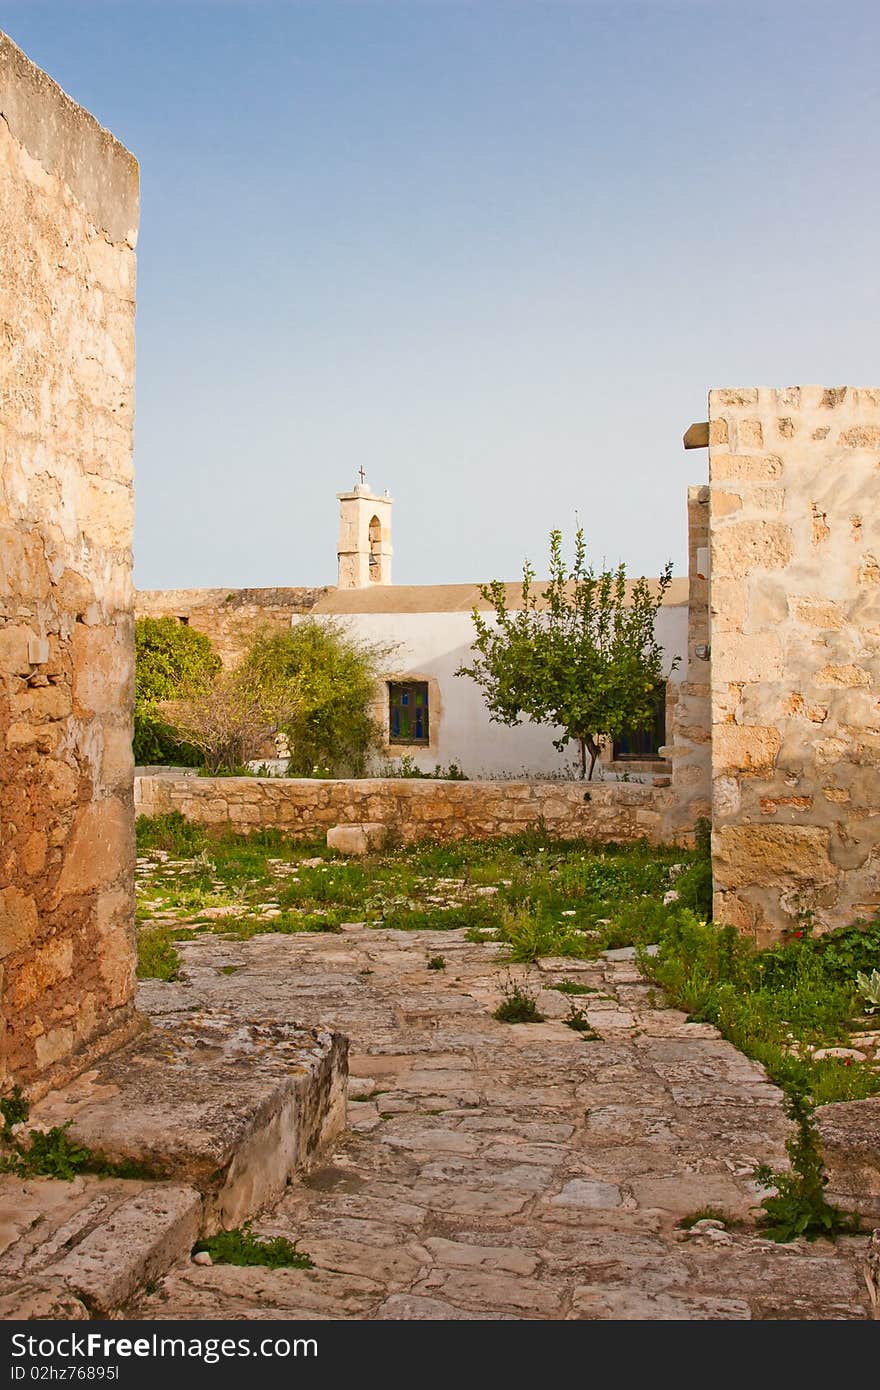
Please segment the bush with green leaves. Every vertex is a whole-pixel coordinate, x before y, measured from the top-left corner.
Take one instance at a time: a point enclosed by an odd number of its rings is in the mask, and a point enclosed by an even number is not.
[[[356,640],[337,622],[308,618],[283,631],[268,629],[256,635],[244,657],[243,668],[258,688],[266,693],[282,691],[291,711],[278,727],[290,749],[290,776],[362,776],[371,757],[382,745],[381,733],[373,713],[380,664],[389,649]]]
[[[169,616],[159,618],[141,617],[135,623],[135,672],[134,757],[137,764],[164,764],[197,765],[200,760],[198,751],[178,737],[161,708],[163,702],[180,699],[211,682],[220,668],[220,660],[207,636]]]

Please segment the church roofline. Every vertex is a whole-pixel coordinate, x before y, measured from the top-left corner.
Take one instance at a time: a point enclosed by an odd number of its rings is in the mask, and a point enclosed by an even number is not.
[[[389,585],[333,590],[318,602],[312,611],[317,615],[353,615],[363,613],[387,614],[460,612],[469,613],[475,608],[489,612],[492,605],[481,597],[479,583],[439,585]],[[662,607],[684,606],[688,601],[688,579],[674,577],[664,597]],[[522,582],[506,582],[505,588],[508,607],[514,611],[522,599]],[[547,586],[548,580],[535,580],[531,587],[538,597]],[[627,587],[630,591],[635,580],[627,580]],[[658,584],[656,578],[649,583]]]

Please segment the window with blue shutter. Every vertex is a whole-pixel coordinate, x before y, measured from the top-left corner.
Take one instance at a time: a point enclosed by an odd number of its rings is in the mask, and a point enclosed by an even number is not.
[[[429,707],[427,682],[389,682],[389,743],[429,745]]]

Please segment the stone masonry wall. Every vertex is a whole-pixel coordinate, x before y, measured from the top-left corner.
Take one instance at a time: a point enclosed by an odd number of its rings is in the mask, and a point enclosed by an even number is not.
[[[674,798],[671,820],[671,834],[693,829],[697,820],[711,817],[711,704],[710,667],[706,652],[709,642],[709,579],[708,575],[709,489],[706,485],[689,487],[687,498],[688,532],[688,619],[686,664],[672,709],[671,736]]]
[[[0,1091],[19,1081],[35,1094],[84,1065],[89,1056],[125,1036],[134,1024],[133,843],[131,708],[133,677],[131,556],[135,261],[139,174],[133,157],[0,34],[0,631]]]
[[[672,791],[634,783],[584,785],[567,782],[449,781],[409,779],[343,780],[143,776],[136,778],[135,791],[137,814],[153,816],[176,811],[195,823],[247,832],[271,826],[290,834],[315,834],[339,823],[381,822],[409,843],[422,839],[452,840],[465,837],[487,838],[519,832],[543,819],[550,833],[559,836],[583,836],[605,841],[663,840]]]
[[[287,631],[294,615],[307,613],[330,591],[327,587],[305,588],[283,588],[230,589],[138,590],[135,597],[135,614],[137,618],[170,616],[186,619],[190,626],[208,636],[225,666],[233,666],[257,631],[266,625]]]
[[[841,927],[880,908],[880,456],[880,390],[807,388],[720,390],[710,393],[713,854],[717,916],[767,942],[811,913],[822,928]]]

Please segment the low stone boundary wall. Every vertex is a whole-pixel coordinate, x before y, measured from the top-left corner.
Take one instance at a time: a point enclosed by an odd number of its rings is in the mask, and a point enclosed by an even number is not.
[[[142,776],[135,779],[136,813],[152,817],[176,811],[195,823],[235,829],[243,833],[271,826],[293,835],[315,834],[339,823],[380,822],[408,843],[423,839],[488,838],[517,833],[542,821],[551,835],[623,842],[643,839],[659,844],[667,838],[667,823],[672,804],[672,790],[645,784],[560,782],[450,781],[411,779],[361,779],[343,780]]]

